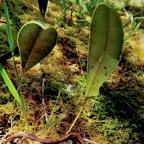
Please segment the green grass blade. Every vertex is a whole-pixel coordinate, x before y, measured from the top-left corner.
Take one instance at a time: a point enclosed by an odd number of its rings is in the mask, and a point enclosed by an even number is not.
[[[62,117],[63,116],[56,118],[55,120],[48,124],[47,122],[45,126],[45,127],[36,134],[38,134],[45,131],[49,128],[53,126],[59,122],[60,120],[61,122]]]
[[[6,0],[4,0],[4,13],[6,20],[7,29],[8,37],[8,41],[10,46],[10,50],[13,56],[14,52],[14,42],[11,29],[9,16],[8,9],[6,2]]]
[[[4,81],[6,84],[11,93],[14,97],[17,102],[20,106],[23,112],[25,117],[26,117],[26,112],[24,104],[23,104],[19,95],[13,84],[10,79],[3,67],[0,65],[0,72]]]
[[[50,115],[48,119],[44,128],[37,133],[43,132],[49,128],[53,126],[57,123],[63,118],[61,117],[57,118],[53,121],[51,123],[51,119],[55,110],[55,108],[56,106],[61,93],[61,89],[60,88],[56,102]]]

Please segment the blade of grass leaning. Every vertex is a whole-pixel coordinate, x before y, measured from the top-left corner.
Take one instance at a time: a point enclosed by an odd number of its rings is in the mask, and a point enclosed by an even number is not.
[[[55,110],[56,104],[57,106],[58,100],[59,98],[61,93],[61,89],[60,89],[56,100],[55,104],[51,113],[48,119],[47,123],[49,123],[51,120],[53,114]]]
[[[55,120],[51,122],[52,117],[55,110],[55,108],[56,106],[61,93],[61,89],[60,89],[56,100],[55,104],[49,117],[44,128],[37,133],[38,135],[40,132],[44,132],[44,131],[58,123],[62,118],[63,117],[59,117],[55,119]]]
[[[11,93],[14,97],[18,104],[19,104],[22,111],[26,119],[27,119],[26,110],[24,104],[21,99],[16,89],[15,88],[15,87],[7,74],[4,68],[0,65],[0,72],[4,81],[6,84]]]
[[[11,52],[13,56],[14,54],[14,42],[11,29],[9,16],[8,9],[6,2],[6,0],[4,0],[4,13],[6,20],[7,30],[8,36],[8,40],[10,48],[10,52]]]
[[[56,124],[60,121],[61,121],[62,117],[59,117],[57,118],[53,121],[50,123],[46,123],[45,127],[36,134],[38,134],[42,132],[44,132],[48,129]]]
[[[16,67],[16,63],[14,57],[14,50],[15,52],[14,47],[14,42],[13,38],[12,33],[10,22],[8,9],[7,5],[6,0],[4,0],[4,14],[6,19],[6,23],[8,36],[8,40],[10,48],[10,52],[12,53],[13,63],[13,65],[16,77],[18,82],[18,86],[20,87],[20,81]]]

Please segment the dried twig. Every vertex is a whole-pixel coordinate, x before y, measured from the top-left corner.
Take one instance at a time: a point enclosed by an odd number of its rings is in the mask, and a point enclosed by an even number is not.
[[[75,140],[73,139],[77,140],[80,144],[86,144],[81,135],[76,133],[70,133],[58,139],[43,139],[39,138],[32,134],[29,134],[24,132],[21,132],[17,133],[11,136],[6,139],[6,144],[12,140],[12,139],[20,137],[25,137],[32,140],[47,144],[58,144],[62,142],[70,140]]]

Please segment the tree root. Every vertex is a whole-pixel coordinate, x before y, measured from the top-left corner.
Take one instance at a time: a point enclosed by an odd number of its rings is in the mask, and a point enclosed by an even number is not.
[[[6,144],[12,140],[12,139],[20,137],[25,137],[32,140],[47,144],[58,144],[65,141],[70,140],[75,140],[79,142],[81,144],[86,144],[81,135],[76,133],[73,133],[73,132],[66,135],[58,139],[43,139],[39,138],[32,134],[30,134],[23,132],[19,132],[11,136],[6,139]]]

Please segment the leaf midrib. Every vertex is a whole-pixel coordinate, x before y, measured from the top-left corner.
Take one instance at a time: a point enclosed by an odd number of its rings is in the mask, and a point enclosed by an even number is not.
[[[40,29],[37,35],[36,40],[33,46],[32,47],[31,51],[26,64],[24,70],[27,66],[27,65],[29,62],[30,57],[33,50],[38,42],[38,41],[43,29],[41,26]]]
[[[93,84],[94,84],[96,80],[100,70],[102,66],[103,61],[104,63],[104,58],[106,57],[106,53],[108,48],[108,41],[109,35],[110,23],[110,19],[109,14],[110,14],[108,10],[108,22],[107,29],[108,29],[106,37],[105,47],[104,54],[102,54],[102,60],[99,64],[98,68],[96,72],[96,74],[90,84],[90,87],[87,93],[87,96],[89,96],[89,93],[91,89]],[[101,57],[100,56],[100,58],[101,58]]]

